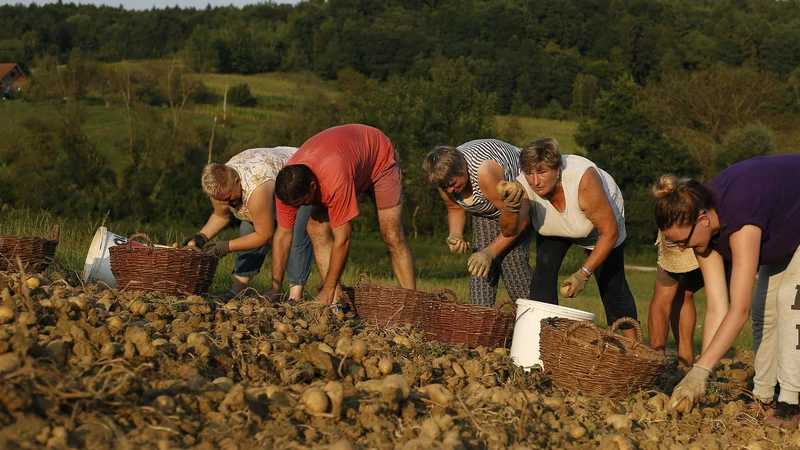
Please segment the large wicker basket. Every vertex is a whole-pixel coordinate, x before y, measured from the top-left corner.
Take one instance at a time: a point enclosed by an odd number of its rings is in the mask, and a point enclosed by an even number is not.
[[[372,283],[369,275],[363,273],[357,277],[355,288],[355,307],[357,316],[363,319],[374,321],[382,325],[395,324],[410,324],[418,327],[422,321],[420,305],[423,300],[432,300],[436,298],[436,294],[408,289],[380,285]]]
[[[49,239],[37,237],[0,235],[0,271],[19,272],[19,266],[16,258],[19,256],[25,272],[29,274],[42,272],[51,264],[54,258],[57,246],[59,242],[59,228],[56,224]]]
[[[497,308],[493,308],[470,304],[458,303],[455,295],[452,291],[444,289],[437,292],[437,299],[422,302],[422,314],[423,318],[422,327],[428,338],[447,343],[451,345],[465,344],[470,348],[481,346],[493,348],[510,346],[515,318],[514,305],[509,301],[502,302]],[[511,312],[502,310],[505,305],[511,305]]]
[[[151,292],[159,292],[174,295],[201,295],[207,292],[213,280],[219,258],[212,255],[204,253],[198,249],[155,248],[146,234],[134,234],[128,240],[125,246],[114,246],[109,249],[110,255],[111,269],[120,290],[141,290]],[[147,243],[146,247],[131,246],[136,238],[143,238]]]
[[[620,318],[608,330],[602,330],[592,323],[561,318],[546,318],[541,321],[540,344],[540,356],[543,362],[545,371],[549,373],[556,387],[570,391],[581,391],[588,394],[616,397],[651,387],[667,367],[667,360],[664,356],[644,345],[642,331],[637,321],[630,318]],[[616,334],[617,327],[624,323],[633,325],[636,331],[636,340]]]

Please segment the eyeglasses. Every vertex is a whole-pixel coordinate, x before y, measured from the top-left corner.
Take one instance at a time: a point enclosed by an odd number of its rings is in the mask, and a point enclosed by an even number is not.
[[[690,229],[689,233],[685,239],[681,241],[673,241],[665,237],[663,238],[666,245],[672,247],[687,248],[690,242],[697,225],[700,216],[706,213],[706,211],[701,211],[695,219]]]

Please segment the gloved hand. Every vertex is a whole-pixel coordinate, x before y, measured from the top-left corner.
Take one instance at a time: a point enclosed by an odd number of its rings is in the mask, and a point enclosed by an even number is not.
[[[208,239],[203,233],[197,233],[192,235],[185,238],[180,247],[186,247],[192,241],[194,240],[195,246],[202,249],[208,241]]]
[[[674,390],[669,403],[670,408],[675,410],[680,413],[689,413],[692,409],[693,405],[706,393],[707,385],[707,381],[710,375],[711,371],[704,367],[695,364],[692,368]]]
[[[503,202],[506,209],[512,212],[519,212],[524,193],[524,189],[519,183],[506,181],[500,181],[496,187],[500,200]]]
[[[473,276],[479,276],[484,277],[488,275],[492,263],[496,257],[496,253],[488,247],[483,250],[472,254],[468,261],[468,269]]]
[[[584,290],[591,276],[582,269],[580,269],[562,283],[560,293],[567,298],[572,298],[578,295],[583,290]]]
[[[211,246],[205,250],[205,253],[215,255],[218,259],[223,257],[230,253],[229,241],[217,241]]]
[[[451,252],[455,254],[464,254],[471,246],[469,242],[467,242],[463,239],[463,235],[459,234],[451,234],[446,238],[446,242],[449,247]]]

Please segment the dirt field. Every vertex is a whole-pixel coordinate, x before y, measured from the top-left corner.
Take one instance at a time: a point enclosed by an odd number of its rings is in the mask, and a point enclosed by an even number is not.
[[[0,448],[193,449],[306,448],[351,449],[386,448],[411,449],[556,448],[649,449],[800,448],[800,431],[763,426],[763,415],[746,409],[748,381],[752,379],[752,351],[742,350],[720,364],[708,396],[689,414],[680,416],[664,407],[669,394],[679,378],[673,366],[652,390],[634,393],[622,399],[592,398],[555,389],[544,373],[526,373],[515,367],[504,349],[465,349],[427,341],[420,332],[409,327],[379,327],[363,323],[351,315],[312,304],[272,303],[257,296],[222,303],[195,297],[181,299],[70,286],[66,281],[38,279],[28,297],[18,278],[0,274]]]

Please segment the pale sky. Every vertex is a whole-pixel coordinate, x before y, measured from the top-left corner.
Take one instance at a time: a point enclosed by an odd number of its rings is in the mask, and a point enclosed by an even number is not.
[[[167,7],[171,7],[178,6],[184,8],[194,7],[199,9],[204,8],[209,4],[212,6],[229,6],[227,5],[242,6],[252,4],[265,3],[269,2],[265,0],[260,1],[256,0],[71,0],[64,0],[63,3],[93,4],[98,5],[108,5],[113,7],[117,7],[121,5],[126,9],[133,9],[140,10],[155,7],[159,9]],[[28,5],[34,3],[41,5],[49,3],[57,3],[58,0],[0,0],[0,5],[13,4],[20,4]],[[302,0],[272,0],[273,3],[280,3],[297,4]]]

